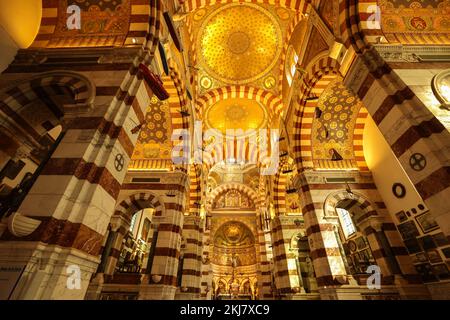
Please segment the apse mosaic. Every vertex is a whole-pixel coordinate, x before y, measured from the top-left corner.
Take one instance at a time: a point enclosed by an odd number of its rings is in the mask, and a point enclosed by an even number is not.
[[[246,246],[253,245],[255,241],[254,236],[250,229],[243,223],[238,221],[231,221],[225,223],[216,231],[214,239],[214,245],[219,246],[225,247],[234,246]]]
[[[408,34],[423,33],[444,33],[450,31],[450,0],[425,0],[419,1],[397,0],[379,0],[381,10],[382,28],[388,40],[392,41],[401,40],[398,36],[390,35],[390,33],[404,33]]]
[[[62,0],[59,5],[58,23],[49,45],[61,47],[69,46],[118,46],[123,45],[129,29],[131,10],[131,0]],[[66,12],[69,5],[77,5],[81,10],[81,30],[68,30],[67,25],[67,20],[68,16]]]
[[[142,126],[132,159],[169,159],[171,156],[171,141],[169,135],[171,131],[171,122],[168,104],[160,101],[155,97],[153,97],[147,112],[144,125]]]
[[[213,264],[225,266],[231,266],[234,260],[238,266],[252,265],[256,263],[255,238],[253,233],[246,223],[235,220],[229,220],[220,225],[220,226],[214,233],[213,241],[214,245],[212,260]]]
[[[353,133],[357,115],[361,107],[361,102],[345,87],[339,78],[329,84],[327,88],[320,97],[318,105],[322,111],[322,115],[314,121],[312,133],[313,137],[313,155],[315,159],[331,159],[333,149],[337,151],[344,159],[348,159],[353,158]]]
[[[213,252],[212,261],[215,264],[223,266],[231,266],[234,260],[238,266],[247,266],[256,264],[256,252],[254,247],[240,248],[219,248],[215,247]]]

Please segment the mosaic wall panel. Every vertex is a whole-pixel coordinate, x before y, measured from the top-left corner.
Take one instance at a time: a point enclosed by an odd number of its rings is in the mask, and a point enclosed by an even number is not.
[[[124,42],[129,29],[131,10],[131,0],[64,0],[60,2],[58,10],[58,21],[56,29],[49,43],[49,47],[99,46],[121,46]],[[69,16],[66,12],[69,5],[77,5],[81,10],[81,30],[68,30],[67,25],[67,20]]]

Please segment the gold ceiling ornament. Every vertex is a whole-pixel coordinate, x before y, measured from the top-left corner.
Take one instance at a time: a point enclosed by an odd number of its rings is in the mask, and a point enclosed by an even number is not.
[[[280,7],[278,8],[277,8],[276,12],[278,16],[281,20],[288,20],[290,17],[289,11],[287,9]]]
[[[221,100],[209,107],[206,111],[205,117],[206,121],[206,126],[211,129],[216,129],[225,135],[227,130],[235,130],[242,129],[244,132],[251,129],[257,130],[262,128],[266,128],[268,123],[268,116],[264,106],[258,102],[254,100],[242,98],[231,98],[229,99]]]
[[[242,84],[248,83],[261,78],[271,70],[277,64],[282,48],[282,32],[277,20],[272,14],[260,6],[253,4],[229,4],[218,9],[208,16],[202,24],[199,34],[198,41],[199,54],[201,62],[207,72],[213,77],[225,83]]]
[[[264,84],[265,89],[269,90],[274,88],[276,84],[276,80],[274,76],[271,75],[266,78],[265,77]]]
[[[205,76],[201,78],[200,83],[202,87],[203,88],[207,90],[211,88],[212,86],[212,81],[209,77]]]
[[[201,8],[201,9],[196,10],[193,17],[194,21],[199,21],[203,19],[206,14],[206,12],[207,12],[205,8]]]

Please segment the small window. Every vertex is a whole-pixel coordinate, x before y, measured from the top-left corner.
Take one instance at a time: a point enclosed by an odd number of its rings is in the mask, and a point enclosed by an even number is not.
[[[297,65],[299,58],[295,51],[293,47],[292,46],[288,49],[288,53],[285,67],[286,71],[286,76],[289,86],[291,86],[297,70]]]
[[[356,233],[356,228],[351,217],[350,213],[346,210],[341,208],[336,208],[337,211],[341,220],[341,224],[344,232],[345,237],[347,237],[347,238]]]

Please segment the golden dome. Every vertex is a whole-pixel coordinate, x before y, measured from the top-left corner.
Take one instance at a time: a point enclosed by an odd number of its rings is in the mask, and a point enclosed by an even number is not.
[[[225,135],[227,130],[236,130],[241,129],[245,131],[252,129],[257,130],[267,126],[268,117],[264,107],[258,102],[254,100],[238,98],[229,98],[231,99],[221,100],[207,109],[205,118],[207,127],[211,129],[216,129],[220,131]]]
[[[239,84],[248,83],[260,78],[273,68],[277,62],[281,49],[281,31],[277,21],[272,15],[260,6],[248,4],[230,4],[215,11],[204,21],[199,39],[199,45],[201,52],[200,57],[207,72],[218,80]]]

